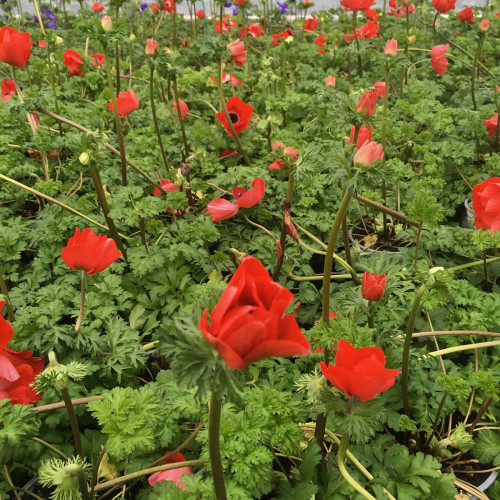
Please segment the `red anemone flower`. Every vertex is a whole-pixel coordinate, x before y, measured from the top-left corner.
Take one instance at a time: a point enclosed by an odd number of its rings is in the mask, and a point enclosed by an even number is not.
[[[327,43],[326,42],[326,34],[322,34],[324,35],[319,35],[314,41],[314,43],[321,47],[325,47]],[[318,53],[324,54],[325,52],[324,50],[320,49],[318,49]]]
[[[222,32],[226,32],[231,29],[237,27],[238,23],[233,21],[228,22],[228,20],[229,14],[227,14],[222,21]],[[216,32],[219,33],[221,32],[221,22],[220,20],[216,22]]]
[[[286,309],[293,299],[293,293],[272,280],[271,276],[260,262],[252,256],[245,256],[222,294],[218,303],[210,314],[210,324],[208,320],[209,310],[205,310],[198,326],[205,337],[219,353],[230,369],[243,369],[250,364],[269,357],[303,355],[310,355],[310,345],[300,329],[295,318],[290,314],[285,314]]]
[[[363,94],[357,104],[354,111],[359,114],[363,114],[364,117],[369,117],[374,113],[378,99],[378,95],[376,91],[369,90]]]
[[[245,50],[244,41],[238,39],[228,44],[227,48],[230,52],[229,56],[234,62],[238,67],[242,67],[245,62],[246,64],[246,59],[247,51]]]
[[[378,22],[379,20],[378,14],[377,14],[376,10],[370,8],[365,10],[365,15],[371,20],[375,22]]]
[[[346,10],[357,11],[365,11],[375,4],[375,0],[341,0],[341,4]]]
[[[47,47],[47,44],[45,40],[39,40],[38,44],[39,48],[44,49]]]
[[[22,69],[31,57],[31,48],[33,43],[30,39],[30,33],[22,33],[7,26],[3,26],[0,30],[0,61],[17,67]]]
[[[163,0],[163,4],[164,10],[168,12],[169,14],[173,12],[175,8],[175,1],[173,0]]]
[[[161,189],[165,192],[170,192],[176,190],[180,190],[180,187],[168,179],[166,180],[161,180],[160,185]],[[155,188],[153,192],[153,197],[155,197],[162,192],[157,188]]]
[[[374,273],[365,272],[363,276],[361,293],[364,298],[371,301],[378,301],[382,299],[384,295],[387,281],[385,274],[378,276]]]
[[[96,53],[90,55],[93,60],[91,64],[93,66],[99,66],[99,67],[105,64],[105,59],[103,54],[101,53]]]
[[[3,103],[4,103],[11,99],[12,97],[16,92],[16,88],[14,82],[15,81],[8,79],[10,80],[2,80],[1,85],[1,95]]]
[[[487,129],[488,133],[487,138],[491,138],[495,136],[496,134],[498,122],[498,113],[490,118],[484,121],[484,124]]]
[[[365,25],[357,29],[356,32],[358,39],[363,38],[367,40],[376,37],[378,32],[380,28],[379,25],[374,22],[370,20],[365,23]]]
[[[449,43],[445,45],[438,45],[434,46],[431,50],[431,65],[434,70],[439,74],[444,75],[447,67],[449,65],[449,61],[446,59],[445,54],[449,47]]]
[[[181,114],[184,120],[185,119],[189,116],[188,115],[189,109],[186,103],[181,99],[179,99],[179,102]],[[177,104],[175,101],[172,108],[177,112]],[[177,119],[178,117],[178,112],[176,115]]]
[[[276,46],[280,45],[280,43],[279,38],[288,39],[286,38],[293,37],[294,35],[294,31],[290,28],[288,28],[288,29],[284,31],[277,34],[272,34],[272,39],[271,44]]]
[[[83,61],[80,54],[72,49],[69,49],[64,52],[63,57],[63,64],[69,67],[69,75],[75,75],[82,76],[81,66],[83,66]]]
[[[103,4],[97,1],[93,3],[91,7],[94,12],[99,13],[105,10],[105,8]]]
[[[446,13],[450,11],[451,10],[455,9],[455,1],[457,0],[432,0],[433,5],[436,10],[440,13]]]
[[[25,405],[36,402],[40,399],[40,395],[31,386],[35,381],[36,376],[43,371],[44,365],[44,358],[32,357],[32,351],[25,351],[17,352],[7,348],[7,344],[11,339],[14,332],[13,328],[4,317],[0,315],[0,399],[10,399],[10,405],[21,404]],[[3,308],[5,301],[0,301],[0,312]]]
[[[114,240],[105,236],[96,234],[89,228],[84,229],[81,233],[80,228],[76,228],[74,236],[70,238],[66,246],[62,249],[61,256],[65,263],[73,270],[82,270],[91,275],[102,271],[108,267],[122,255],[117,249],[116,244]]]
[[[199,19],[204,19],[205,17],[205,13],[203,9],[199,9],[201,10],[196,11],[196,17]]]
[[[472,194],[473,200],[473,209],[475,213],[475,224],[477,229],[485,228],[495,232],[500,230],[500,177],[488,179],[482,183],[474,186]]]
[[[240,36],[244,39],[247,33],[255,39],[256,38],[265,35],[265,33],[262,27],[257,23],[251,23],[247,26],[243,26],[240,30]]]
[[[151,487],[155,486],[158,483],[164,481],[171,481],[175,482],[179,489],[186,489],[182,476],[186,474],[191,475],[193,474],[191,467],[180,467],[173,469],[154,473],[148,478],[148,482]],[[185,462],[186,458],[179,452],[163,460],[162,464],[164,465],[176,463]],[[171,452],[166,451],[165,455],[167,455]]]
[[[359,130],[356,142],[356,148],[358,149],[362,147],[366,141],[370,142],[372,138],[373,129],[367,125],[362,125]],[[356,126],[352,125],[349,139],[348,143],[352,145],[356,131]]]
[[[208,213],[212,216],[212,222],[223,220],[230,218],[236,214],[240,208],[250,208],[260,202],[265,193],[265,182],[260,178],[256,178],[252,183],[252,188],[248,190],[240,187],[233,188],[233,195],[236,205],[227,200],[220,198],[215,199],[208,203],[207,208]]]
[[[353,395],[361,401],[367,401],[373,398],[377,394],[386,390],[393,386],[395,382],[395,377],[401,373],[399,370],[385,368],[385,357],[383,351],[377,347],[365,347],[357,349],[347,341],[342,339],[337,343],[337,352],[335,358],[335,365],[329,363],[328,367],[324,362],[320,363],[322,373],[337,389],[346,394],[350,399]]]
[[[244,86],[245,84],[241,81],[233,74],[222,73],[222,82],[223,84],[229,82],[231,82],[231,86],[234,88]],[[209,78],[215,83],[217,83],[217,78],[213,77]]]
[[[157,3],[153,3],[152,2],[151,7],[153,13],[158,13],[160,10],[161,6]]]
[[[226,105],[228,113],[236,134],[239,134],[248,127],[254,109],[251,105],[244,103],[238,96],[234,96],[229,98]],[[215,115],[219,121],[228,132],[231,137],[234,137],[224,112],[220,112]]]
[[[474,16],[473,11],[471,7],[467,7],[458,13],[458,18],[460,22],[464,22],[471,23],[474,21]]]
[[[373,85],[373,89],[377,92],[378,96],[380,99],[384,99],[385,97],[385,88],[386,86],[385,81],[379,81],[381,82],[377,82]]]
[[[120,92],[118,97],[116,100],[117,111],[120,116],[125,117],[131,112],[137,110],[139,107],[139,101],[137,96],[131,89],[127,92]],[[113,102],[111,101],[107,104],[111,111],[113,111]]]
[[[314,31],[318,26],[318,21],[316,17],[312,16],[311,18],[307,19],[304,23],[304,30],[307,31]]]

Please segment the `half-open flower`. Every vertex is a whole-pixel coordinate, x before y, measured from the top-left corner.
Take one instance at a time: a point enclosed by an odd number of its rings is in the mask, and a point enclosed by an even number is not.
[[[475,224],[477,229],[484,228],[493,231],[500,231],[500,178],[497,177],[488,179],[482,183],[474,186],[472,194],[473,202],[472,206],[475,213]]]
[[[370,142],[372,138],[373,129],[368,125],[364,125],[359,128],[358,135],[356,141],[356,148],[359,149],[364,145],[366,141]],[[351,128],[349,140],[349,144],[353,143],[356,132],[356,127],[353,125]]]
[[[382,147],[382,145],[376,142],[370,142],[367,140],[358,150],[353,159],[354,165],[367,167],[375,161],[383,159],[384,153]]]
[[[1,85],[1,96],[3,103],[4,103],[11,99],[12,97],[16,92],[16,88],[14,82],[15,81],[8,79],[10,80],[2,80]]]
[[[449,44],[444,45],[438,45],[434,46],[431,50],[431,65],[434,70],[439,74],[444,75],[446,68],[449,64],[449,62],[444,55],[449,48]]]
[[[127,117],[129,113],[138,109],[139,107],[139,101],[137,96],[131,89],[127,92],[120,92],[118,98],[116,98],[116,103],[118,114],[123,117]],[[113,111],[113,102],[111,101],[107,104],[111,111]]]
[[[243,40],[237,39],[229,44],[227,47],[230,52],[229,56],[238,67],[242,67],[246,62],[245,58],[247,54]]]
[[[359,114],[361,114],[365,117],[371,116],[375,111],[378,98],[378,95],[376,91],[369,90],[363,94],[359,100],[356,106],[354,111]]]
[[[83,61],[80,54],[72,49],[69,49],[64,52],[63,57],[63,64],[69,67],[69,75],[75,75],[82,76],[81,66],[83,66]]]

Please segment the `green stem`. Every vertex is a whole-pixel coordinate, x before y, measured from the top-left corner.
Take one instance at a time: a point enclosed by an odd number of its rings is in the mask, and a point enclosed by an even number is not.
[[[382,133],[381,140],[382,150],[385,151],[387,126],[388,106],[389,84],[389,64],[390,63],[386,62],[385,71],[385,82],[384,97],[383,118]],[[382,180],[382,196],[384,201],[384,205],[387,204],[386,183],[385,177]],[[387,226],[387,216],[386,212],[383,212],[383,231],[385,235]],[[387,155],[384,155],[384,163]]]
[[[346,189],[332,226],[326,252],[324,267],[323,289],[322,296],[322,321],[327,324],[329,323],[330,295],[330,276],[332,267],[333,257],[335,246],[342,222],[352,196],[352,193],[347,189]]]
[[[500,346],[500,341],[490,341],[487,342],[472,344],[461,345],[434,351],[422,357],[424,359],[430,356],[435,357],[447,354],[468,350],[473,350],[482,348]]]
[[[49,39],[47,42],[47,47],[46,51],[47,57],[47,62],[49,73],[50,84],[54,95],[54,102],[56,111],[59,115],[59,106],[58,99],[53,71],[51,58],[50,56],[52,52],[52,44]],[[62,135],[62,126],[60,122],[58,122],[58,126],[60,134]]]
[[[414,259],[414,263],[415,267],[417,265],[417,261],[419,245],[421,234],[423,223],[424,222],[420,222],[417,233],[416,242],[415,252]]]
[[[278,276],[284,260],[284,255],[286,243],[286,234],[285,214],[283,217],[281,229],[280,240],[281,250],[283,253],[282,259],[278,257],[278,261],[272,276],[272,280],[276,280]],[[289,212],[291,208],[292,204],[293,191],[294,179],[292,170],[289,166],[289,174],[287,188],[287,196],[282,205],[284,213]]]
[[[444,393],[439,404],[433,424],[433,426],[432,430],[429,434],[429,435],[424,446],[424,449],[428,447],[430,442],[432,438],[436,433],[437,428],[443,407],[449,393],[448,392],[444,392]]]
[[[212,393],[209,417],[209,427],[208,432],[209,452],[215,491],[216,500],[227,500],[220,450],[220,424],[222,404],[222,397],[218,391],[213,391]]]
[[[119,54],[120,46],[118,41],[116,41],[115,44],[115,57],[116,79],[116,96],[117,98],[120,91],[120,59]],[[119,7],[117,7],[116,10],[116,21],[118,21],[119,17]]]
[[[78,331],[80,327],[83,317],[84,312],[85,296],[85,292],[86,274],[85,270],[82,270],[81,281],[81,294],[80,307],[78,316],[77,321],[75,326],[75,330]]]
[[[485,32],[481,31],[479,37],[477,48],[474,59],[473,65],[471,71],[471,95],[473,104],[473,108],[476,112],[477,108],[477,104],[475,96],[475,82],[477,71],[478,60],[480,59],[482,47],[485,36]]]
[[[384,0],[383,3],[383,9],[381,14],[382,16],[380,32],[380,37],[383,37],[385,29],[385,24],[387,13],[387,0]]]
[[[184,126],[182,113],[180,105],[180,102],[178,94],[177,83],[176,75],[173,75],[172,80],[172,86],[173,96],[175,100],[177,108],[177,113],[181,130],[184,146],[184,150],[182,154],[183,161],[186,161],[186,159],[189,154],[189,149],[188,145]]]
[[[378,500],[368,492],[358,483],[354,479],[348,472],[345,466],[346,453],[347,451],[350,439],[348,435],[344,434],[341,439],[340,444],[338,449],[337,460],[338,467],[340,472],[346,481],[359,493],[365,498],[371,500]]]
[[[86,459],[84,454],[77,420],[73,405],[67,388],[62,388],[61,393],[63,398],[70,422],[71,427],[74,439],[75,445],[76,450],[81,459]]]
[[[163,161],[168,174],[170,171],[170,166],[169,166],[161,136],[158,123],[154,99],[154,68],[155,67],[151,66],[150,77],[150,100],[153,120],[158,141]]]
[[[119,234],[117,230],[113,219],[109,215],[110,210],[108,205],[107,200],[102,182],[99,172],[95,167],[91,167],[91,173],[93,181],[101,208],[107,224],[109,228],[110,233],[118,248],[123,255],[124,258],[127,262],[127,254],[126,250],[121,241]]]
[[[120,118],[117,107],[113,84],[107,44],[103,44],[103,53],[105,58],[108,86],[112,104],[115,123],[119,143],[121,163],[122,186],[127,186],[127,170],[126,168],[127,164],[125,152],[124,140],[121,127]]]
[[[412,306],[406,330],[402,361],[402,376],[401,380],[402,386],[404,410],[407,416],[411,419],[411,414],[409,402],[408,385],[409,364],[410,350],[413,331],[417,315],[420,309],[420,303],[424,294],[427,289],[427,285],[423,284],[416,293]]]
[[[110,232],[110,230],[107,226],[103,225],[71,207],[63,203],[58,200],[27,186],[4,175],[0,173],[0,178],[9,182],[23,189],[49,201],[80,217],[89,222],[106,231]],[[128,237],[119,233],[117,234],[122,238],[128,240]]]
[[[220,103],[224,112],[226,120],[231,130],[233,137],[237,143],[238,149],[246,161],[247,165],[251,166],[251,162],[244,149],[242,145],[238,135],[235,130],[230,116],[227,108],[223,93],[222,86],[222,59],[218,63],[218,73],[217,84]]]
[[[0,267],[0,290],[2,293],[6,298],[6,304],[9,321],[12,323],[15,321],[15,317],[13,308],[12,307],[11,301],[6,283],[5,282],[2,272]]]
[[[44,37],[46,36],[45,28],[44,27],[42,17],[38,4],[37,0],[33,0],[33,1],[35,12],[37,16],[40,27]]]
[[[359,76],[363,78],[363,71],[362,60],[360,50],[359,40],[356,31],[356,27],[357,11],[353,11],[353,28],[356,42],[357,50],[358,62]]]
[[[446,269],[448,271],[452,271],[454,272],[459,270],[468,268],[473,267],[478,265],[482,265],[494,262],[500,261],[500,257],[493,257],[489,259],[475,261],[468,263],[459,265]]]

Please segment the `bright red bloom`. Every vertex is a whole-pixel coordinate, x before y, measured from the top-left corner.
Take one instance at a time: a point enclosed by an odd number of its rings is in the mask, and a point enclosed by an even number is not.
[[[180,187],[168,179],[166,180],[161,180],[160,185],[161,189],[165,192],[170,192],[176,190],[180,190]],[[155,188],[153,192],[153,197],[155,197],[162,192],[157,188]]]
[[[438,45],[434,46],[431,50],[431,65],[434,70],[439,74],[444,75],[449,62],[444,55],[449,48],[449,44],[444,45]]]
[[[163,4],[164,10],[168,12],[169,14],[173,12],[175,8],[175,1],[173,0],[163,0]]]
[[[46,44],[45,40],[40,40],[38,43],[39,48],[44,49],[47,47],[47,42]]]
[[[351,34],[347,34],[343,35],[343,40],[348,44],[349,44],[355,39],[356,35],[353,33]]]
[[[106,10],[103,4],[97,1],[93,3],[91,7],[94,12],[99,13],[105,10]]]
[[[359,130],[356,142],[356,148],[358,149],[364,145],[366,141],[370,142],[372,137],[373,129],[367,125],[362,125]],[[356,130],[356,126],[352,125],[349,140],[349,144],[352,144],[353,142]]]
[[[500,231],[500,177],[488,179],[482,183],[474,186],[472,194],[473,200],[472,206],[475,213],[475,225],[477,229],[485,228],[494,231]]]
[[[222,32],[226,32],[231,29],[237,27],[238,23],[233,21],[228,22],[227,19],[228,21],[229,14],[227,14],[222,21]],[[220,20],[216,22],[216,32],[219,33],[221,32],[221,22]]]
[[[246,64],[246,59],[247,51],[245,50],[244,41],[238,39],[228,44],[227,48],[230,52],[229,56],[237,66],[242,67],[245,62]]]
[[[127,92],[120,92],[118,98],[116,98],[116,103],[118,114],[123,117],[127,117],[129,113],[138,109],[139,107],[139,101],[137,96],[131,89]],[[112,112],[113,110],[113,104],[111,100],[108,104],[108,106]]]
[[[498,122],[498,113],[487,120],[484,121],[484,124],[487,129],[488,133],[487,138],[490,138],[495,136],[496,134]],[[3,90],[2,93],[3,95]]]
[[[336,79],[335,77],[330,75],[325,80],[325,85],[327,88],[330,87],[335,87],[336,83]]]
[[[69,49],[64,52],[63,57],[63,64],[69,67],[69,75],[75,75],[82,76],[81,66],[83,66],[83,61],[80,54],[73,50]]]
[[[311,18],[307,19],[304,23],[304,30],[307,31],[314,31],[318,26],[318,21],[316,17],[312,16]]]
[[[16,88],[14,82],[15,81],[8,79],[10,80],[2,80],[1,85],[1,95],[3,103],[4,103],[11,99],[12,97],[16,92]]]
[[[226,104],[229,116],[234,128],[236,134],[240,133],[248,127],[254,109],[251,105],[244,103],[238,96],[234,96],[229,98]],[[228,132],[231,137],[234,137],[224,112],[220,112],[215,115],[219,121]]]
[[[348,341],[341,339],[337,345],[337,352],[335,358],[335,365],[329,363],[328,368],[324,362],[320,363],[322,373],[337,389],[346,394],[350,399],[353,395],[361,401],[368,401],[378,394],[388,389],[394,385],[396,376],[402,372],[398,370],[385,368],[385,357],[383,351],[377,347],[367,347],[356,349]]]
[[[379,81],[381,82],[376,82],[373,86],[374,89],[380,99],[384,99],[385,97],[385,89],[386,85],[384,81]]]
[[[233,3],[238,6],[240,7],[245,5],[247,0],[233,0]]]
[[[244,86],[244,83],[241,81],[233,74],[222,73],[222,83],[232,82],[231,83],[232,88]],[[217,83],[217,78],[213,77],[209,78],[215,83]]]
[[[433,5],[436,10],[440,13],[446,13],[450,11],[451,10],[455,9],[455,1],[457,0],[432,0]]]
[[[341,0],[341,4],[346,10],[357,11],[365,11],[375,4],[375,0]]]
[[[252,188],[247,190],[243,188],[237,187],[233,188],[233,196],[236,202],[236,205],[222,198],[218,198],[208,203],[207,208],[208,213],[212,216],[212,222],[223,220],[230,218],[236,214],[240,208],[250,208],[260,202],[265,193],[265,182],[260,178],[256,178],[252,183]]]
[[[359,114],[363,114],[364,118],[371,116],[374,112],[376,107],[378,96],[377,92],[369,90],[362,95],[356,106],[354,111]]]
[[[247,26],[243,26],[240,30],[240,35],[243,39],[245,37],[247,33],[253,37],[254,38],[265,35],[265,33],[262,27],[257,23],[251,23]]]
[[[153,56],[154,54],[158,52],[158,47],[157,42],[153,39],[148,39],[146,45],[145,50],[145,54],[149,56]]]
[[[373,273],[365,272],[363,276],[361,293],[364,298],[371,301],[377,301],[381,300],[385,292],[386,284],[386,275],[384,274],[378,276]]]
[[[314,41],[314,43],[321,47],[325,47],[327,43],[326,42],[326,34],[322,34],[324,35],[319,35]],[[318,52],[323,54],[325,53],[323,50],[319,49],[318,48]]]
[[[292,314],[285,315],[285,311],[293,298],[293,294],[272,279],[262,264],[255,257],[248,256],[244,258],[222,294],[218,303],[210,314],[210,325],[207,320],[208,309],[206,309],[198,325],[202,333],[223,358],[230,369],[243,369],[250,364],[268,357],[302,355],[310,355],[310,344],[300,330]]]
[[[161,7],[160,5],[156,3],[152,3],[151,6],[152,11],[153,13],[157,13],[159,12]]]
[[[379,20],[378,14],[377,14],[376,10],[370,8],[365,10],[365,15],[371,20],[375,22],[378,22]]]
[[[196,17],[199,19],[204,19],[205,17],[205,13],[203,9],[199,9],[201,10],[196,11]]]
[[[151,487],[155,486],[158,483],[164,481],[171,481],[175,482],[179,489],[186,489],[183,483],[182,476],[186,474],[191,475],[193,474],[191,467],[181,467],[175,469],[164,471],[157,472],[148,477],[148,482]],[[162,463],[163,465],[176,463],[185,462],[186,460],[182,453],[179,452],[166,459],[164,459]],[[165,455],[169,454],[168,450]]]
[[[290,28],[288,28],[288,29],[284,31],[277,34],[272,34],[272,39],[271,44],[276,46],[280,45],[280,43],[279,38],[288,39],[286,38],[293,37],[294,35],[294,31]]]
[[[17,67],[22,69],[31,57],[31,48],[33,43],[30,39],[30,33],[22,33],[4,25],[0,30],[0,61]]]
[[[472,7],[467,7],[458,13],[459,22],[463,22],[472,23],[474,20],[474,16],[473,12]]]
[[[397,53],[398,43],[397,45],[397,40],[393,39],[389,39],[384,49],[384,55],[390,57],[394,57]]]
[[[43,371],[44,365],[44,358],[32,357],[32,351],[26,351],[16,352],[6,347],[14,332],[13,328],[0,314],[0,399],[10,399],[10,405],[21,404],[25,405],[36,402],[40,399],[40,395],[30,386],[35,380],[36,376]],[[5,301],[0,301],[0,312],[3,308]]]
[[[181,99],[179,99],[180,110],[182,115],[183,119],[186,119],[188,116],[189,109],[186,103]],[[177,108],[177,104],[175,101],[172,108],[177,112]],[[178,116],[178,112],[177,114],[177,118]]]
[[[359,39],[363,38],[367,40],[371,38],[376,37],[378,32],[380,28],[379,25],[370,20],[365,23],[365,25],[361,27],[356,30],[356,33]]]
[[[103,54],[101,53],[96,53],[90,55],[93,60],[91,64],[93,66],[99,66],[99,67],[105,64],[105,59]]]

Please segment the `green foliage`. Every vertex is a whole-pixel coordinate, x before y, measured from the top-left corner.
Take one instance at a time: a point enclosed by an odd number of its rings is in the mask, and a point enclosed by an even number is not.
[[[474,442],[474,446],[472,449],[472,454],[484,464],[492,464],[494,468],[500,466],[500,436],[497,432],[490,430],[485,430],[480,432],[479,432]]]
[[[35,411],[32,406],[16,404],[11,406],[8,400],[4,399],[0,401],[0,421],[2,424],[0,427],[0,446],[13,447],[18,446],[25,441],[36,435],[40,426],[40,422],[38,418],[38,412]]]

